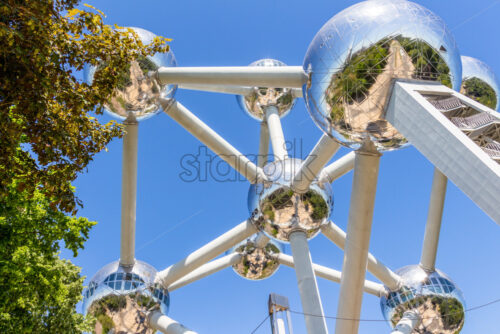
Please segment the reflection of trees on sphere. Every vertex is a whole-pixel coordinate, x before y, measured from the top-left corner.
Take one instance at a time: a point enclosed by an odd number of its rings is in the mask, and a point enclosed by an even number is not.
[[[116,74],[119,80],[111,98],[104,105],[104,109],[114,117],[121,120],[126,119],[131,113],[138,121],[146,119],[162,111],[159,101],[160,98],[173,98],[176,89],[176,85],[161,85],[156,77],[150,77],[148,73],[158,70],[161,66],[168,67],[176,66],[176,61],[173,53],[170,51],[166,53],[158,53],[152,56],[139,56],[129,64],[127,68]],[[86,68],[85,78],[88,83],[92,83],[95,76],[99,74],[99,71],[108,65],[104,60],[99,66]],[[137,34],[143,43],[150,43],[158,37],[150,32],[139,28],[130,28]]]
[[[234,271],[241,277],[251,280],[260,280],[265,279],[273,275],[279,267],[279,263],[274,256],[282,252],[282,245],[270,239],[264,246],[260,246],[256,243],[262,235],[258,233],[237,245],[228,253],[235,252],[242,255],[241,261],[232,266]]]
[[[304,69],[309,75],[309,81],[304,87],[304,95],[307,107],[316,124],[326,133],[334,137],[346,146],[357,149],[366,138],[370,138],[379,150],[392,150],[406,146],[408,142],[385,118],[385,107],[391,91],[393,79],[403,79],[436,81],[455,89],[459,88],[461,71],[458,50],[452,36],[441,19],[428,10],[414,3],[403,0],[386,1],[380,0],[372,0],[356,4],[337,14],[322,27],[310,45],[304,61]]]
[[[500,85],[494,72],[489,66],[478,59],[466,56],[461,57],[463,68],[463,78],[460,92],[465,95],[494,110],[498,110],[500,107],[499,99],[500,95]]]
[[[474,77],[475,78],[465,79],[462,84],[461,93],[492,109],[496,109],[497,103],[497,98],[495,92],[492,87],[482,80]]]
[[[263,169],[268,178],[268,183],[252,185],[249,192],[249,209],[258,227],[269,236],[280,241],[288,241],[289,234],[294,228],[299,228],[305,231],[308,238],[314,237],[319,231],[321,225],[325,223],[330,215],[333,202],[330,184],[320,184],[314,181],[305,193],[296,193],[291,188],[291,182],[295,174],[300,168],[302,161],[298,159],[287,159],[283,161],[276,161],[267,165]]]

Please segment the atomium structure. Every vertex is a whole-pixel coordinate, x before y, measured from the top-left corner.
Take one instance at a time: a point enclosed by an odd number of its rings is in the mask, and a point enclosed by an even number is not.
[[[263,59],[242,67],[177,67],[172,53],[139,59],[132,63],[105,109],[125,124],[122,189],[121,259],[106,266],[94,276],[84,294],[83,311],[97,317],[95,333],[195,333],[167,316],[171,292],[225,268],[232,267],[236,274],[251,281],[269,278],[283,265],[295,268],[307,331],[311,334],[328,333],[316,278],[320,277],[341,284],[335,327],[336,334],[356,334],[358,330],[363,292],[378,296],[383,314],[395,333],[460,333],[465,321],[465,302],[461,291],[451,279],[435,267],[447,183],[449,179],[500,225],[500,116],[498,112],[499,84],[491,70],[480,61],[460,55],[453,36],[439,17],[420,5],[404,0],[369,0],[354,5],[337,14],[322,27],[309,46],[302,66],[288,66],[275,59]],[[249,181],[248,205],[250,214],[243,213],[243,222],[160,272],[135,258],[135,231],[138,123],[160,112],[164,112],[219,156]],[[416,147],[435,167],[420,263],[393,271],[368,251],[379,165],[384,152],[410,146]],[[176,88],[234,94],[244,112],[261,124],[258,158],[255,164],[174,98]],[[324,133],[305,160],[291,157],[286,147],[280,120],[292,111],[296,98],[305,98],[310,117]],[[320,232],[345,252],[342,272],[311,262],[308,242]],[[353,179],[347,231],[341,230],[333,221],[334,204],[331,183],[353,169]],[[328,164],[341,145],[354,150]],[[91,82],[103,66],[87,69],[86,79]],[[145,42],[154,37],[150,32],[133,28]],[[382,283],[365,280],[367,270]],[[290,244],[291,256],[283,252],[284,243]],[[272,149],[273,161],[268,160],[269,145]]]

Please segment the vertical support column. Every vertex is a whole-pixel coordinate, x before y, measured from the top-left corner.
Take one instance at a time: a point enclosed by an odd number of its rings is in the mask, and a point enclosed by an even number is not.
[[[308,245],[307,237],[305,232],[301,230],[295,230],[290,233],[289,239],[295,266],[295,270],[297,278],[299,291],[301,298],[303,312],[305,313],[305,321],[308,334],[326,334],[328,331],[324,315],[316,279],[314,272]]]
[[[269,130],[268,126],[266,122],[262,121],[261,123],[260,130],[260,135],[259,148],[257,160],[257,166],[262,168],[263,167],[267,164],[268,160],[269,146]]]
[[[136,214],[137,173],[138,136],[138,122],[133,118],[128,117],[124,122],[125,128],[125,134],[123,140],[122,175],[122,197],[121,220],[121,240],[120,263],[122,266],[129,267],[134,265],[135,260],[134,256],[135,250],[135,236]]]
[[[289,156],[287,151],[279,114],[276,106],[271,105],[264,107],[265,114],[267,123],[269,128],[271,143],[272,143],[273,153],[277,161],[278,160],[284,160]]]
[[[372,143],[368,141],[356,152],[353,183],[349,213],[346,245],[345,249],[337,315],[336,328],[336,334],[357,334],[360,322],[352,319],[359,319],[361,310],[364,282],[366,273],[369,245],[379,166],[380,155]]]
[[[428,214],[420,264],[423,269],[429,272],[434,271],[441,227],[442,218],[447,186],[447,177],[437,168],[435,167],[428,213]]]

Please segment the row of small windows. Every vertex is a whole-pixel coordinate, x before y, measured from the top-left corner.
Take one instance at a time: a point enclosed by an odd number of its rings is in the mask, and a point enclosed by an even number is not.
[[[104,284],[114,290],[124,290],[124,291],[136,289],[143,285],[144,285],[144,281],[138,275],[130,273],[114,273],[105,278]],[[168,294],[165,290],[161,289],[157,283],[153,291],[153,295],[162,302],[168,305]],[[95,282],[90,282],[89,287],[85,293],[85,296],[87,299],[92,296],[97,289],[99,285]]]
[[[440,277],[431,277],[430,280],[433,284],[428,284],[427,288],[431,291],[438,293],[451,293],[455,288],[453,284],[448,280],[444,278]]]
[[[138,275],[133,273],[123,273],[119,272],[121,273],[114,273],[105,278],[104,282],[113,281],[117,280],[118,281],[124,280],[129,281],[135,281],[139,282],[144,283],[143,279]]]
[[[422,289],[426,289],[429,291],[440,294],[445,293],[449,293],[453,292],[455,288],[453,284],[448,280],[444,278],[440,277],[432,277],[422,285]],[[403,287],[400,291],[389,293],[387,300],[387,305],[392,308],[396,307],[398,305],[406,302],[415,298],[416,294],[416,289],[412,288]]]

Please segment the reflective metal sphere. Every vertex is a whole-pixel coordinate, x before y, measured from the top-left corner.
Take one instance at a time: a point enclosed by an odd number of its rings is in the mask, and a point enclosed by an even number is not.
[[[462,63],[462,85],[460,91],[463,94],[494,110],[500,110],[500,105],[499,101],[500,95],[500,84],[492,69],[487,65],[481,61],[471,57],[463,56],[461,57]]]
[[[105,110],[116,119],[125,120],[131,113],[138,121],[146,119],[161,112],[162,109],[159,103],[159,98],[173,98],[177,85],[161,85],[155,78],[147,76],[149,72],[157,70],[160,67],[171,67],[176,66],[176,60],[173,53],[170,51],[166,53],[158,53],[152,56],[146,57],[142,56],[131,62],[129,70],[119,75],[120,79],[117,87],[114,91],[113,96],[104,106]],[[143,43],[148,44],[152,42],[156,35],[144,29],[132,27],[131,29],[135,31]],[[84,74],[87,83],[92,84],[95,73],[99,70],[99,66],[96,67],[86,67]]]
[[[397,324],[402,317],[405,311],[412,310],[417,311],[421,319],[420,325],[411,333],[431,333],[452,334],[459,333],[463,327],[465,315],[465,302],[462,293],[452,280],[444,274],[438,270],[432,273],[428,273],[422,269],[419,265],[410,265],[395,271],[402,277],[403,283],[402,287],[397,291],[389,291],[388,297],[381,297],[381,306],[385,319],[390,322],[393,327]]]
[[[293,98],[291,90],[287,88],[278,88],[254,87],[252,93],[247,96],[242,96],[240,95],[236,96],[239,105],[245,112],[253,118],[260,121],[265,118],[264,109],[265,106],[276,106],[278,110],[278,114],[282,117],[286,115],[293,107],[295,103],[295,99]],[[280,61],[272,59],[261,59],[250,64],[249,66],[264,66],[268,67],[277,66],[288,66]]]
[[[283,246],[275,241],[270,240],[266,237],[268,241],[263,247],[257,244],[257,242],[263,236],[259,233],[254,235],[238,244],[227,253],[237,252],[243,256],[240,262],[232,266],[234,271],[240,276],[246,279],[253,280],[260,280],[265,279],[273,275],[279,267],[279,262],[271,256],[283,252]]]
[[[155,268],[143,262],[137,260],[132,268],[125,268],[120,266],[118,261],[107,265],[97,272],[90,282],[88,288],[84,291],[83,306],[83,313],[92,315],[97,318],[95,333],[138,333],[151,334],[156,332],[146,326],[147,312],[158,309],[166,315],[169,307],[169,296],[168,291],[159,286],[154,284],[156,272]]]
[[[384,117],[384,107],[390,95],[393,78],[439,81],[445,85],[458,90],[461,82],[461,67],[460,56],[454,39],[443,21],[429,10],[417,4],[404,0],[370,0],[353,5],[331,18],[319,31],[309,46],[303,65],[310,78],[303,88],[307,108],[315,123],[326,133],[337,139],[341,144],[354,149],[359,148],[364,139],[368,137],[372,140],[380,151],[397,149],[407,145],[407,141]]]
[[[288,242],[290,232],[296,228],[304,229],[308,238],[314,237],[319,231],[321,225],[325,223],[330,216],[333,206],[333,197],[331,187],[328,183],[321,184],[314,180],[308,191],[302,194],[295,193],[291,188],[292,178],[299,169],[302,163],[301,159],[288,159],[270,163],[262,169],[268,178],[268,182],[251,185],[249,192],[248,202],[249,210],[257,226],[270,237],[279,241]]]

